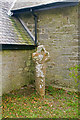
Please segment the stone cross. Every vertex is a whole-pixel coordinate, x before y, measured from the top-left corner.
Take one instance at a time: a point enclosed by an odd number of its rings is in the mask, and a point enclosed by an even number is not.
[[[46,68],[46,64],[45,63],[50,59],[49,52],[46,51],[43,45],[41,45],[37,47],[37,51],[36,52],[32,54],[32,57],[36,64],[36,78],[35,83],[37,92],[42,98],[45,94],[45,80]]]

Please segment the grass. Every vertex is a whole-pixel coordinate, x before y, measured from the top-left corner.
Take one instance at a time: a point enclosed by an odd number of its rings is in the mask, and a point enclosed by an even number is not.
[[[21,88],[21,89],[13,91],[11,93],[4,95],[3,94],[2,101],[2,117],[5,118],[79,118],[78,115],[78,95],[77,93],[64,91],[65,90],[61,89],[54,88],[50,86],[46,87],[46,92],[45,99],[42,99],[37,95],[35,90],[33,86],[25,86]]]

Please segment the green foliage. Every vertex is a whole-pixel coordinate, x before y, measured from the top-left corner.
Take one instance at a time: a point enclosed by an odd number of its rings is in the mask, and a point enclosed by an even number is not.
[[[47,89],[45,90],[50,92],[48,93],[51,95],[55,95],[56,93],[59,94],[63,94],[64,92],[64,90],[60,88],[55,88],[49,85]],[[56,91],[56,92],[55,93],[55,91]]]
[[[80,67],[80,63],[79,65],[75,65],[75,66],[69,68],[70,72],[69,74],[70,78],[73,78],[76,84],[77,87],[79,83],[78,84],[79,81],[77,80],[80,80],[80,73],[79,75]]]
[[[53,87],[52,86],[48,86],[48,91],[52,92],[53,91]]]
[[[40,98],[35,92],[35,88],[34,90],[32,89],[33,87],[32,88],[28,86],[29,87],[25,86],[27,87],[23,87],[23,89],[16,90],[8,94],[4,95],[3,94],[2,101],[2,118],[8,118],[6,119],[13,118],[30,118],[28,119],[33,118],[35,119],[40,118],[70,118],[68,117],[73,118],[78,118],[78,95],[76,93],[68,94],[64,91],[63,94],[59,94],[57,93],[62,93],[63,90],[62,89],[58,89],[51,86],[46,87],[46,92],[45,99]],[[51,95],[50,96],[50,92],[55,93]]]
[[[70,118],[68,117],[73,118],[78,118],[78,95],[76,93],[68,94],[65,92],[63,92],[63,94],[59,94],[57,93],[62,93],[63,89],[58,89],[51,86],[47,86],[49,87],[46,87],[46,92],[45,99],[40,98],[30,86],[30,88],[26,87],[22,87],[25,89],[21,89],[17,90],[5,95],[3,95],[2,100],[2,118],[8,118],[6,119],[13,118],[43,118],[43,119],[46,118]],[[51,90],[52,91],[54,92],[51,92],[56,94],[50,95]]]

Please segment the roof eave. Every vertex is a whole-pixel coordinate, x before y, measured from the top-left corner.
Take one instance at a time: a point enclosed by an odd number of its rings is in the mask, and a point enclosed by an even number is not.
[[[11,10],[11,13],[14,13],[11,15],[15,15],[20,13],[27,12],[38,11],[51,9],[58,8],[66,7],[79,5],[77,4],[80,2],[54,2],[56,3],[52,3],[44,5],[37,6],[25,8],[13,10]]]

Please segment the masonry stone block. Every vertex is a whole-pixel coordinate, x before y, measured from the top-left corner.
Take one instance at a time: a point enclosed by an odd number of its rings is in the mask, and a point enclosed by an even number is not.
[[[50,62],[47,63],[46,76],[45,77],[46,84],[48,84],[68,87],[73,88],[75,88],[75,84],[74,80],[70,78],[69,73],[69,68],[77,64],[78,64],[79,59],[78,61],[79,44],[78,43],[80,34],[79,29],[79,17],[78,12],[79,14],[79,10],[78,6],[72,6],[74,7],[58,8],[56,9],[43,11],[37,12],[36,13],[38,17],[38,22],[37,26],[38,32],[38,43],[44,45],[47,51],[49,51],[50,55]],[[21,87],[22,82],[28,84],[30,80],[31,81],[34,81],[35,79],[35,66],[31,58],[33,51],[16,51],[15,53],[11,51],[3,51],[3,58],[2,56],[3,61],[2,65],[3,69],[4,70],[2,74],[3,78],[3,83],[5,87],[3,89],[3,93],[9,89],[5,86],[9,84],[9,83],[17,81],[18,86],[20,85]],[[33,14],[25,14],[20,16],[25,23],[27,27],[31,30],[33,35],[35,30],[34,27],[34,17],[31,15]],[[6,29],[2,29],[3,33],[7,30]],[[5,79],[8,80],[10,81],[6,83]],[[14,88],[16,88],[15,84],[14,83]],[[5,19],[5,16],[3,16],[3,19]],[[20,79],[20,84],[18,80],[18,79]],[[6,32],[6,34],[10,34],[8,33]],[[12,35],[12,34],[10,36],[14,37]],[[55,66],[54,64],[55,61]],[[21,68],[22,70],[19,69]]]

